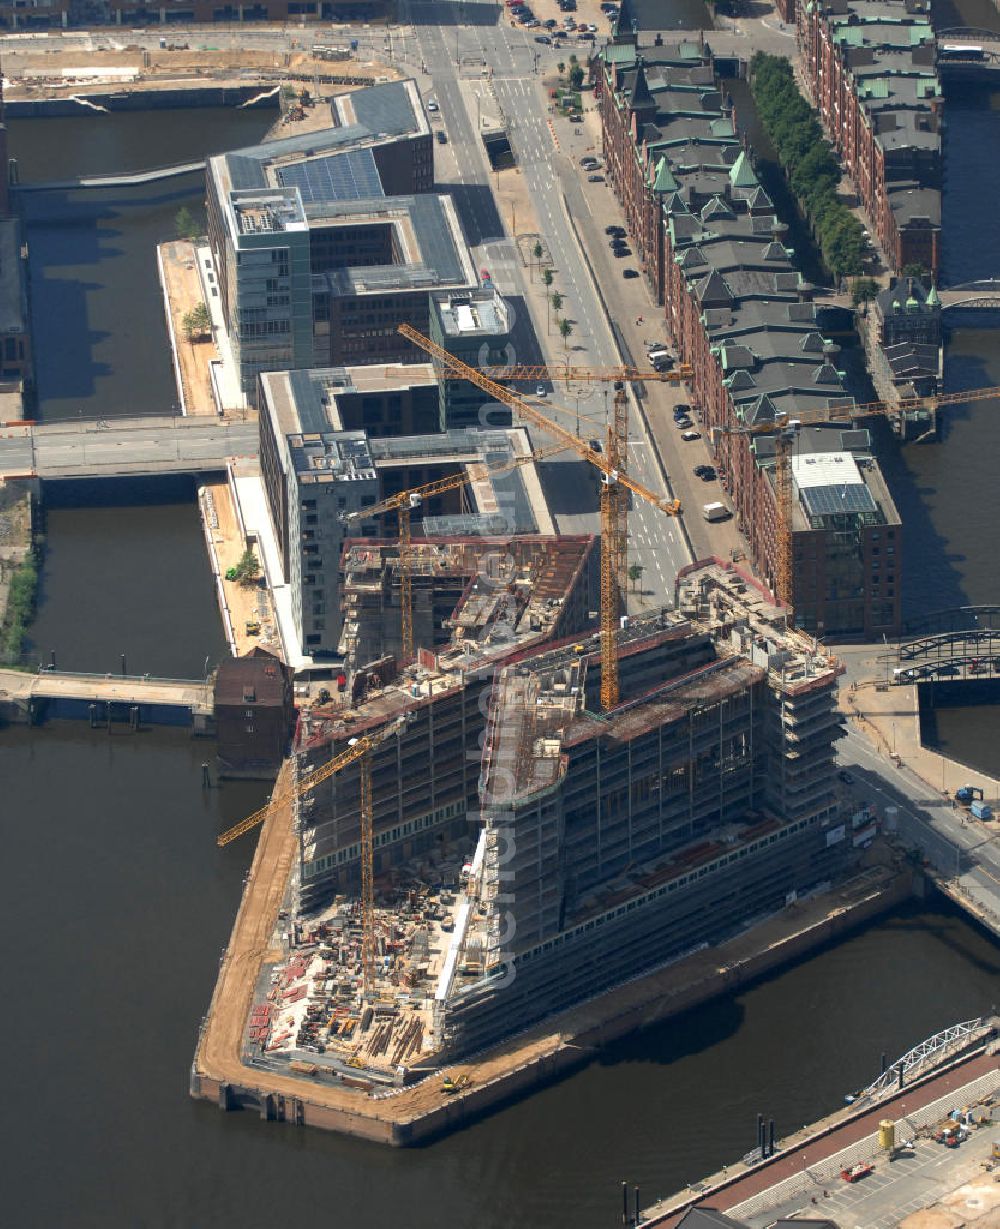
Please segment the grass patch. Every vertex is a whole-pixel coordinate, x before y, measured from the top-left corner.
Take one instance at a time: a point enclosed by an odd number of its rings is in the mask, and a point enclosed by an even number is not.
[[[6,611],[0,629],[0,661],[5,665],[18,665],[22,655],[28,628],[36,614],[39,576],[37,559],[33,550],[11,577]]]

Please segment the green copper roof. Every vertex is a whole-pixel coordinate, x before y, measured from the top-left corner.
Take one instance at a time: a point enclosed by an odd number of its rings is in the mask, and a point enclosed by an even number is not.
[[[937,291],[936,286],[932,285],[930,290],[926,298],[926,305],[930,307],[939,306],[940,304],[940,299]]]
[[[679,186],[671,172],[665,157],[661,157],[657,165],[653,187],[654,192],[676,192]]]
[[[607,63],[629,65],[635,63],[637,56],[636,48],[634,44],[625,43],[621,44],[608,43],[601,54]]]
[[[745,150],[741,150],[729,173],[731,185],[735,188],[751,188],[757,186],[758,180]]]

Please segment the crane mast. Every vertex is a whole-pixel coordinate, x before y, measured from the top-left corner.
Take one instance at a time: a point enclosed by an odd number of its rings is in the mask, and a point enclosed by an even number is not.
[[[625,472],[627,441],[627,399],[623,389],[616,392],[614,416],[608,428],[606,456],[595,450],[572,432],[546,417],[534,405],[473,367],[466,364],[407,324],[401,324],[397,330],[414,344],[428,353],[444,372],[467,379],[597,468],[602,474],[600,506],[601,524],[601,612],[600,633],[601,655],[601,703],[606,712],[618,705],[620,692],[617,645],[620,595],[624,587],[624,565],[627,541],[627,503],[629,490],[669,515],[680,515],[679,501],[664,499]]]

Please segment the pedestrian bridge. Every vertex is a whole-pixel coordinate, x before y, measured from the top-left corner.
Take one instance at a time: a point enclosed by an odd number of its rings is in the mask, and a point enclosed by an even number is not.
[[[64,191],[139,186],[203,171],[206,164],[204,160],[152,168],[146,171],[98,176],[89,176],[66,180],[17,183],[11,185],[12,190],[22,192]]]
[[[887,671],[892,665],[891,680],[902,685],[922,682],[1000,679],[1000,606],[981,606],[956,608],[937,612],[910,623],[906,629],[912,638],[899,644],[894,654],[886,658]]]
[[[0,425],[0,477],[35,477],[46,480],[199,473],[223,470],[230,458],[258,454],[258,428],[255,420],[220,420],[214,416],[164,416],[66,420],[49,423],[11,423]]]
[[[35,674],[12,670],[0,670],[0,715],[8,721],[31,725],[50,717],[88,719],[92,727],[108,727],[125,722],[134,730],[145,724],[191,725],[196,733],[209,733],[214,712],[213,687],[209,681],[153,678],[148,676],[78,673],[41,669]]]

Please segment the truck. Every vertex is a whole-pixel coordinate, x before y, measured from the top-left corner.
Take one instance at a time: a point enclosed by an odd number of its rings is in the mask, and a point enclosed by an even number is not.
[[[709,522],[717,522],[726,520],[730,518],[732,514],[725,504],[718,501],[703,505],[703,512],[704,519]]]
[[[955,791],[955,801],[962,805],[968,805],[975,800],[984,800],[984,792],[982,788],[966,784]]]
[[[981,820],[990,820],[993,816],[993,811],[991,805],[985,801],[983,788],[978,787],[967,784],[955,791],[954,798],[956,803],[968,809],[972,817]]]

